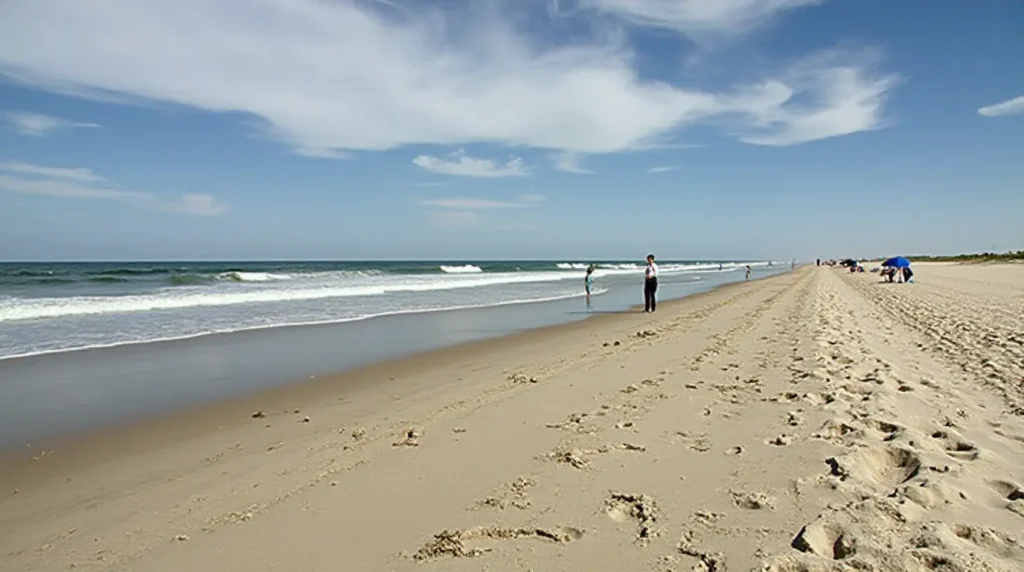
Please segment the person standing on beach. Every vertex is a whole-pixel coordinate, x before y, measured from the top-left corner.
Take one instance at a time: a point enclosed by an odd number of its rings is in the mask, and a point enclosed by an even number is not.
[[[658,268],[655,262],[655,258],[653,254],[649,254],[646,259],[647,263],[645,271],[645,283],[644,288],[645,308],[645,312],[654,312],[656,308],[656,292],[658,284],[657,278],[658,274]]]
[[[586,301],[588,308],[590,305],[590,298],[592,290],[593,284],[593,278],[594,266],[590,264],[587,268],[585,278],[585,285]]]
[[[749,280],[751,275],[751,269],[749,265],[746,265],[745,278],[745,280]]]

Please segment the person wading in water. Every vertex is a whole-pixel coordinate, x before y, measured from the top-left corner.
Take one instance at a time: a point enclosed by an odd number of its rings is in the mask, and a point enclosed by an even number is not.
[[[585,282],[586,304],[589,309],[590,306],[590,299],[593,287],[593,279],[594,265],[589,265],[586,271]]]
[[[656,308],[656,292],[658,285],[658,268],[655,262],[655,258],[653,254],[649,254],[646,259],[647,263],[645,271],[645,283],[644,288],[645,308],[645,312],[654,312]]]

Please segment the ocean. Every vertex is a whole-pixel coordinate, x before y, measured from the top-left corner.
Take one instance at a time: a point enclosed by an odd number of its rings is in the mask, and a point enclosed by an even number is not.
[[[363,261],[355,262],[242,262],[0,263],[0,360],[42,354],[198,337],[212,334],[303,325],[358,321],[382,316],[519,304],[531,304],[583,297],[583,273],[589,262],[517,261]],[[708,274],[742,272],[744,265],[767,267],[769,262],[669,261],[659,263],[662,281],[698,282]],[[617,285],[635,284],[643,272],[643,265],[625,261],[605,261],[596,263],[594,295],[599,297]]]

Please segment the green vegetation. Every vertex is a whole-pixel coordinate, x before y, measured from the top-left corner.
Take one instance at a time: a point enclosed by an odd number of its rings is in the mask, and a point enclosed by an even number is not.
[[[983,253],[965,254],[942,256],[907,256],[911,261],[934,262],[1005,262],[1024,261],[1024,250],[1014,252],[998,253],[991,253],[987,252]]]

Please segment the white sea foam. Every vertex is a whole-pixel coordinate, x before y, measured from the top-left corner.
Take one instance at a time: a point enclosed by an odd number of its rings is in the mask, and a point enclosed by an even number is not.
[[[482,273],[483,271],[480,267],[472,265],[450,266],[443,265],[439,267],[443,272],[451,274],[467,274]]]
[[[117,341],[85,344],[62,347],[25,351],[8,355],[0,355],[0,361],[12,359],[67,352],[182,340],[213,335],[280,328],[348,323],[383,317],[413,314],[426,314],[440,312],[497,307],[557,301],[584,297],[585,293],[579,292],[565,295],[515,299],[483,304],[472,304],[454,305],[436,308],[417,308],[362,314],[356,316],[318,320],[293,321],[231,327],[198,331],[185,334],[121,340]],[[607,289],[594,289],[592,296],[597,296],[607,293]]]
[[[146,294],[114,296],[89,296],[26,298],[0,297],[0,323],[84,315],[117,314],[204,307],[230,306],[244,304],[355,297],[384,296],[389,294],[469,289],[493,286],[550,282],[579,279],[582,273],[576,269],[570,270],[526,272],[484,273],[476,265],[444,266],[445,275],[396,276],[348,273],[302,276],[238,271],[238,277],[225,282],[241,282],[233,286],[227,283],[215,288],[169,288]],[[666,264],[660,268],[661,274],[696,273],[718,271],[718,264]],[[639,274],[644,268],[631,264],[617,264],[599,267],[595,273],[596,277]],[[721,267],[736,270],[744,265],[732,263]],[[766,262],[750,266],[766,266]]]
[[[577,277],[576,273],[547,272],[479,274],[464,272],[473,276],[444,276],[392,277],[315,284],[298,284],[286,287],[259,287],[242,290],[196,290],[166,289],[152,294],[121,296],[80,296],[60,298],[10,299],[0,300],[0,323],[5,322],[87,315],[128,313],[202,307],[232,306],[242,304],[374,296],[406,292],[424,292],[465,289],[502,285],[560,281]]]
[[[292,276],[287,274],[277,274],[262,272],[248,272],[235,271],[231,272],[223,272],[216,277],[221,280],[229,280],[243,282],[264,282],[278,280],[287,280],[292,279]]]

